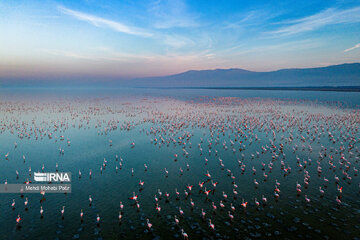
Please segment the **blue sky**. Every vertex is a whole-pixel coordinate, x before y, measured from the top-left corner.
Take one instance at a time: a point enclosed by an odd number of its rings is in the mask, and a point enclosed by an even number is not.
[[[29,1],[0,1],[0,77],[31,78],[74,78],[78,77],[107,78],[126,78],[172,74],[194,69],[241,68],[257,71],[266,71],[287,68],[317,67],[348,62],[360,62],[360,1],[243,1],[184,1],[180,0],[164,1],[94,1]]]

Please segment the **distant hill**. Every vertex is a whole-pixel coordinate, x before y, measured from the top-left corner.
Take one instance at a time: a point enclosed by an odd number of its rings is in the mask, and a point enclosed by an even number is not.
[[[142,87],[292,87],[341,86],[360,86],[360,63],[351,63],[317,68],[295,69],[285,69],[267,72],[255,72],[242,69],[227,69],[205,70],[193,70],[174,75],[155,77],[139,78],[126,81],[124,85]]]
[[[200,70],[193,70],[173,75],[166,76],[129,79],[108,78],[88,77],[84,76],[68,78],[48,78],[45,76],[36,79],[12,78],[0,79],[0,87],[80,87],[156,87],[178,87],[229,88],[236,87],[240,88],[247,87],[263,87],[267,88],[272,87],[340,87],[355,86],[360,87],[360,63],[346,63],[348,64],[334,65],[325,67],[297,69],[285,69],[267,72],[257,72],[234,68],[230,69]]]

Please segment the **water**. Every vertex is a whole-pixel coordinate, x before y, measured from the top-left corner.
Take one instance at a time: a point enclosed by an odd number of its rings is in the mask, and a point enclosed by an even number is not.
[[[163,239],[182,239],[181,228],[193,239],[246,238],[276,239],[289,238],[354,238],[360,236],[360,223],[359,178],[354,169],[360,169],[358,147],[360,115],[359,110],[360,98],[358,93],[275,91],[167,89],[2,89],[0,93],[1,128],[0,137],[0,182],[21,183],[34,177],[29,176],[29,166],[33,172],[40,171],[43,164],[46,172],[55,171],[57,162],[59,171],[72,172],[72,194],[45,194],[45,200],[41,201],[41,194],[28,194],[21,198],[20,194],[0,194],[0,239],[105,239],[132,238],[153,239],[159,237]],[[203,182],[208,191],[214,188],[205,175],[208,170],[212,180],[219,183],[216,188],[208,197],[201,191],[198,182]],[[159,188],[163,194],[158,203],[162,209],[159,215],[156,210],[154,196]],[[274,197],[275,179],[280,183],[280,196],[277,202]],[[129,199],[134,191],[139,196],[140,211],[136,208],[134,201]],[[236,209],[233,222],[228,217],[231,202]],[[119,224],[119,201],[124,203],[123,218]],[[305,171],[309,171],[309,186],[305,188],[304,179]],[[189,184],[194,187],[187,199],[184,192]],[[146,218],[153,224],[152,231],[147,231]],[[300,195],[296,194],[296,182],[302,185]],[[209,228],[208,218],[215,224],[215,232]],[[29,200],[29,208],[25,211],[24,202],[26,196]],[[22,219],[17,227],[15,220],[19,213]],[[180,219],[179,227],[174,222],[174,214]],[[319,192],[319,186],[326,190],[323,198]],[[212,201],[218,206],[215,214],[212,210]],[[319,165],[323,168],[320,177],[316,171]],[[145,182],[142,192],[139,186],[140,179]],[[261,201],[263,194],[268,200],[265,206]],[[107,164],[101,173],[100,168],[106,158]],[[178,201],[175,195],[175,188],[181,193]],[[16,202],[15,211],[10,207],[14,198]],[[201,216],[201,209],[207,212],[205,220]],[[101,217],[100,225],[95,222],[97,214]],[[44,210],[44,217],[40,218],[40,205]],[[65,206],[64,220],[59,211]],[[279,149],[280,143],[284,144],[283,155]],[[170,194],[169,201],[165,200],[165,191]],[[243,200],[248,203],[245,210],[241,205]],[[291,173],[285,174],[284,169],[291,167]],[[335,143],[329,140],[329,131],[333,136]],[[81,208],[84,213],[84,220],[80,221]],[[339,176],[339,185],[335,183],[334,176]],[[179,207],[184,211],[184,216],[180,218]],[[225,204],[224,210],[219,205],[220,199]],[[324,177],[330,180],[324,188]],[[89,194],[94,201],[89,207]],[[260,207],[255,206],[255,197],[260,203]],[[343,170],[351,179],[343,178]],[[259,186],[255,188],[254,179],[258,180]],[[229,196],[224,202],[223,191]],[[15,170],[19,170],[19,179],[16,178]],[[338,187],[343,187],[343,193],[339,194]],[[342,203],[339,207],[336,198],[341,199]],[[192,210],[190,199],[196,204]],[[62,135],[66,138],[63,142],[58,137]],[[64,154],[59,154],[59,148],[64,149]],[[320,159],[319,152],[327,155]],[[307,204],[304,194],[311,200]],[[77,177],[80,169],[83,177]],[[233,190],[238,192],[235,200]],[[262,153],[262,147],[266,148],[267,152]],[[30,136],[18,137],[22,133]],[[273,161],[273,150],[277,156]],[[8,160],[3,156],[9,152]],[[149,167],[145,172],[144,163]],[[253,175],[252,167],[257,170]],[[341,160],[341,151],[345,160]],[[265,182],[264,172],[268,176]],[[52,133],[51,140],[47,134]],[[169,172],[167,177],[164,168]]]

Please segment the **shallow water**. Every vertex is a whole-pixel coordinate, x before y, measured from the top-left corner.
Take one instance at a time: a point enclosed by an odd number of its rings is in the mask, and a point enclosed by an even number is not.
[[[0,194],[0,239],[96,239],[143,238],[182,239],[181,228],[193,239],[207,238],[211,239],[256,238],[268,239],[307,238],[351,239],[360,236],[360,178],[355,171],[360,168],[358,147],[360,115],[359,109],[360,97],[357,93],[282,91],[217,90],[125,89],[101,90],[37,89],[1,89],[0,94],[0,182],[21,183],[33,177],[29,175],[29,166],[33,172],[40,171],[43,164],[46,172],[55,171],[57,162],[59,171],[72,172],[72,194],[45,194],[45,200],[41,201],[41,194],[28,194],[21,198],[20,194]],[[155,209],[154,194],[159,198],[158,189],[164,194],[158,203],[162,209],[159,215]],[[274,196],[275,180],[280,183],[280,196],[277,202]],[[134,191],[138,195],[139,211],[130,198]],[[123,218],[119,224],[119,201],[124,203]],[[214,190],[206,197],[198,182],[203,182],[207,190]],[[236,208],[233,221],[229,219],[230,203]],[[188,185],[194,185],[191,193],[186,199],[184,191]],[[215,190],[206,174],[208,170],[212,180],[219,183]],[[151,231],[147,230],[146,221],[147,217],[153,225]],[[296,182],[301,183],[301,195],[296,193]],[[15,219],[19,213],[22,219],[20,225],[16,225]],[[26,196],[29,200],[29,208],[25,211],[24,202]],[[307,171],[309,185],[305,187],[304,176]],[[174,223],[174,215],[178,216],[180,222],[178,226]],[[262,194],[267,198],[267,204],[261,204]],[[97,213],[101,218],[100,225],[95,224]],[[245,210],[241,205],[242,200],[249,202]],[[215,226],[214,232],[209,227],[209,218]],[[145,182],[142,192],[139,186],[140,179]],[[175,195],[175,188],[181,193],[178,201]],[[10,207],[14,198],[16,202],[15,211]],[[215,213],[212,209],[212,201],[218,206]],[[44,217],[40,218],[40,205],[44,210]],[[184,211],[184,217],[179,217],[179,207]],[[65,206],[64,220],[59,211]],[[201,216],[201,209],[207,212],[204,220]],[[89,206],[89,195],[93,196],[93,204]],[[84,212],[84,220],[80,221],[81,208]],[[322,173],[318,175],[317,166],[322,166]],[[322,198],[318,187],[326,191]],[[220,199],[225,204],[224,210],[219,205]],[[325,188],[324,176],[330,181]],[[334,176],[339,176],[339,184],[335,182]],[[256,208],[255,197],[261,203]],[[342,204],[338,205],[335,198],[341,199]],[[16,178],[15,170],[19,170],[19,179]],[[260,185],[255,189],[254,178]],[[105,157],[107,163],[101,173]],[[167,202],[165,192],[171,194]],[[59,148],[64,149],[64,154],[59,154]],[[305,194],[311,200],[306,204]],[[64,142],[59,139],[60,135],[65,137]],[[223,192],[229,197],[224,201]],[[284,169],[292,169],[286,175]],[[77,177],[80,169],[83,177]],[[338,190],[338,186],[343,188],[342,194]],[[236,199],[232,189],[238,192]],[[149,167],[144,172],[144,163]],[[9,152],[8,160],[3,156]],[[191,199],[196,206],[191,207]],[[280,143],[284,145],[282,153]],[[265,182],[264,172],[268,176]],[[253,167],[257,170],[254,176]],[[167,177],[164,168],[169,172]]]

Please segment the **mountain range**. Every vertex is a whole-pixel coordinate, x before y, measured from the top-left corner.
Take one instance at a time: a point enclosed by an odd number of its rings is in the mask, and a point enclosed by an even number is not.
[[[125,85],[141,87],[320,87],[329,86],[327,87],[348,86],[360,86],[360,63],[347,63],[349,64],[334,65],[325,67],[297,69],[284,69],[267,72],[255,72],[237,68],[229,69],[201,70],[193,70],[173,75],[157,77],[138,78],[127,81]]]
[[[261,88],[293,87],[297,88],[302,87],[356,87],[360,90],[360,63],[347,63],[343,64],[314,68],[302,68],[284,69],[266,72],[256,72],[237,68],[227,69],[203,70],[192,70],[177,74],[165,76],[128,79],[127,80],[121,79],[91,78],[84,76],[80,78],[63,79],[59,77],[55,79],[49,79],[44,76],[37,79],[26,79],[20,78],[12,79],[0,78],[0,86],[7,87],[37,87],[56,86],[79,87],[99,86],[104,87],[139,87],[192,88],[196,87],[205,88],[246,88],[263,87]]]

